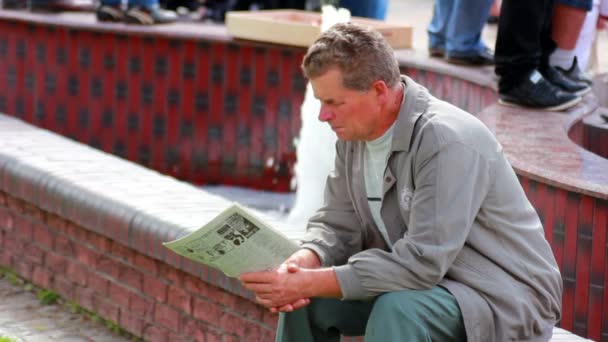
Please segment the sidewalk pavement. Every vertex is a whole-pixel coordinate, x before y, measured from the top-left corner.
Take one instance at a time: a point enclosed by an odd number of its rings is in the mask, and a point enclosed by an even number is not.
[[[26,291],[23,285],[15,286],[5,277],[0,276],[0,337],[9,337],[19,342],[126,342],[130,339],[119,336],[106,327],[100,322],[94,322],[84,314],[73,314],[65,307],[59,304],[49,305],[42,305],[35,293]]]

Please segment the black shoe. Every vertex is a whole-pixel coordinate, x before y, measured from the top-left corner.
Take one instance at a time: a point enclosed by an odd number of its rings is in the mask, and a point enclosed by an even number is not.
[[[96,16],[99,21],[112,22],[121,22],[125,20],[125,12],[121,9],[119,5],[115,6],[106,5],[102,5],[98,7],[96,12]]]
[[[526,79],[516,86],[508,90],[499,93],[499,103],[503,105],[517,107],[524,107],[550,111],[561,111],[572,107],[581,101],[581,97],[568,92],[564,92],[546,80],[539,71],[534,70]]]
[[[445,49],[437,47],[433,48],[429,48],[429,55],[432,57],[436,57],[443,58],[445,55]]]
[[[464,54],[452,52],[448,52],[446,59],[448,63],[463,65],[477,66],[490,65],[494,65],[494,57],[491,51],[487,48],[483,50],[475,52],[472,54]]]
[[[592,85],[592,80],[581,71],[578,65],[577,57],[575,56],[572,64],[570,68],[566,70],[558,66],[555,66],[555,70],[556,69],[564,75],[574,81],[584,83],[590,86]]]
[[[177,14],[172,11],[161,9],[159,5],[158,5],[146,6],[136,6],[132,7],[126,12],[125,17],[125,22],[132,24],[148,25],[157,24],[169,23],[177,21]]]
[[[572,80],[551,66],[548,66],[541,71],[541,72],[544,77],[550,82],[562,90],[568,92],[578,95],[583,95],[589,92],[591,89],[586,83],[579,82]]]

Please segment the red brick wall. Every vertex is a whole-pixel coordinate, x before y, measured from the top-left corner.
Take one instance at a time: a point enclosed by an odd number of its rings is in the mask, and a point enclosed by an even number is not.
[[[54,290],[67,300],[73,300],[86,309],[97,313],[102,317],[116,322],[132,334],[150,341],[273,341],[277,316],[248,300],[225,291],[202,280],[81,227],[58,216],[41,210],[6,193],[0,192],[0,264],[13,269],[20,275],[41,287]]]

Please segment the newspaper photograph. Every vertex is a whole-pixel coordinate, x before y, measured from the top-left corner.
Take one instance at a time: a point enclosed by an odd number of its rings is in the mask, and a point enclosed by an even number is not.
[[[163,243],[163,245],[178,254],[195,261],[218,269],[230,277],[236,277],[242,273],[276,268],[299,248],[297,243],[255,217],[244,208],[235,203],[201,228],[179,239],[169,242]]]

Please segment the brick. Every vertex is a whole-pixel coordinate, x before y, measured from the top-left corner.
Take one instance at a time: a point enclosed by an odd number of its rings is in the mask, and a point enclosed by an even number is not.
[[[67,259],[64,257],[56,254],[52,252],[47,252],[45,258],[45,263],[48,269],[57,273],[61,274],[65,274],[67,265]]]
[[[54,277],[53,282],[53,289],[59,293],[62,298],[69,300],[71,300],[75,298],[75,287],[70,281],[66,280],[62,277]]]
[[[24,241],[19,239],[17,239],[13,236],[9,235],[6,235],[4,240],[5,240],[4,244],[7,251],[14,255],[21,255],[24,248]]]
[[[192,314],[192,297],[189,292],[182,288],[176,286],[170,285],[168,289],[168,303],[173,306],[182,311],[188,314]]]
[[[109,298],[115,303],[121,307],[128,308],[129,306],[129,300],[131,296],[131,291],[125,287],[119,284],[111,282],[109,286]]]
[[[25,255],[25,258],[33,264],[36,265],[42,265],[44,264],[44,260],[45,252],[34,243],[29,243],[31,244],[27,244],[21,254],[21,255]]]
[[[35,266],[33,270],[32,279],[32,281],[34,284],[43,288],[51,288],[52,278],[52,273],[40,266]]]
[[[90,231],[87,234],[87,242],[94,247],[97,251],[102,252],[110,252],[111,240],[103,236]]]
[[[24,217],[19,215],[14,215],[14,231],[19,239],[24,240],[28,242],[33,239],[33,226],[31,221]]]
[[[147,295],[164,304],[167,300],[167,290],[168,286],[165,282],[159,279],[145,275],[143,277],[143,292]]]
[[[153,321],[153,308],[154,304],[153,301],[140,295],[132,292],[129,301],[129,308],[132,313],[144,319],[149,321]]]
[[[1,249],[3,250],[0,250],[0,265],[2,265],[8,267],[13,267],[13,255],[5,249]]]
[[[75,295],[77,303],[87,310],[95,312],[96,311],[95,302],[95,293],[92,289],[80,287],[75,286]]]
[[[157,262],[153,259],[142,254],[138,254],[140,253],[134,255],[133,264],[138,268],[146,273],[150,274],[151,275],[157,275],[158,271],[158,267]]]
[[[25,202],[21,200],[15,198],[11,196],[7,196],[6,201],[6,206],[10,209],[18,213],[23,213],[23,209]]]
[[[120,268],[123,267],[121,263],[110,258],[106,256],[102,256],[97,262],[97,270],[103,273],[116,279],[120,278],[119,277]]]
[[[111,247],[110,251],[113,256],[124,261],[130,262],[134,256],[135,252],[129,248],[115,241],[111,241]]]
[[[206,342],[222,342],[222,336],[220,332],[216,331],[206,331]]]
[[[187,315],[181,315],[180,331],[183,335],[188,336],[196,341],[205,341],[205,337],[207,329],[205,325],[199,322]]]
[[[83,244],[87,242],[87,236],[88,230],[85,229],[81,227],[75,223],[70,221],[67,221],[65,231],[66,229],[66,235],[73,239],[75,241],[79,243]]]
[[[221,307],[214,303],[197,298],[193,298],[193,309],[192,316],[206,323],[218,326],[220,325],[220,318],[222,314],[222,310]]]
[[[60,232],[65,232],[65,228],[67,224],[67,221],[63,218],[57,215],[49,213],[47,213],[45,219],[45,221],[46,225]]]
[[[143,337],[146,341],[151,342],[164,342],[168,341],[168,337],[169,333],[166,328],[156,326],[154,325],[146,325],[144,329]]]
[[[46,247],[52,250],[54,242],[54,238],[50,231],[49,231],[47,227],[42,224],[32,223],[33,233],[33,238],[38,244]]]
[[[243,319],[242,318],[227,312],[224,312],[220,318],[220,328],[226,332],[231,334],[235,334],[242,337],[246,336],[248,332],[253,332],[253,329],[248,322]],[[256,339],[251,338],[255,341]]]
[[[83,264],[94,267],[101,256],[102,255],[85,246],[81,244],[73,244],[74,251],[74,255],[76,259]]]
[[[55,240],[54,251],[61,255],[67,256],[70,257],[74,256],[74,249],[72,240],[71,240],[65,236],[59,235],[55,237]]]
[[[24,203],[23,206],[23,215],[35,220],[41,223],[43,223],[45,219],[45,212],[41,210],[37,207],[29,203]]]
[[[246,299],[234,296],[235,300],[230,307],[234,311],[250,319],[257,321],[262,321],[264,313],[264,311],[268,311],[264,307]]]
[[[95,303],[96,311],[100,316],[110,320],[115,323],[119,322],[119,306],[115,305],[101,296],[95,295],[94,298]]]
[[[67,265],[67,270],[66,274],[68,279],[69,279],[77,285],[86,286],[87,282],[87,269],[83,265],[78,263],[74,261],[68,260]]]
[[[173,332],[178,332],[179,330],[180,312],[166,305],[161,304],[157,302],[154,307],[154,321],[159,324],[167,328]]]
[[[14,263],[15,270],[21,277],[29,280],[32,279],[33,265],[29,262],[23,259],[16,259]]]
[[[14,214],[9,210],[5,208],[1,207],[0,208],[0,230],[11,231],[14,229]]]
[[[167,264],[163,263],[158,264],[159,269],[158,273],[167,279],[171,283],[181,287],[184,283],[185,279],[188,277],[192,277],[177,269]]]
[[[102,275],[98,273],[93,269],[89,269],[87,273],[87,281],[88,287],[94,290],[97,294],[105,296],[109,294],[110,281]]]
[[[142,289],[142,284],[143,276],[140,271],[128,266],[123,264],[119,271],[119,278],[118,276],[119,281],[139,291],[143,290]]]
[[[238,337],[230,335],[222,335],[222,342],[240,342],[240,339]],[[257,341],[259,340],[254,340]],[[252,340],[253,342],[253,339]]]
[[[278,322],[278,314],[270,312],[270,311],[265,309],[264,308],[263,313],[262,323],[275,330]]]
[[[142,337],[143,335],[144,320],[141,318],[128,312],[127,310],[120,310],[120,320],[119,325],[130,333],[138,337]]]

